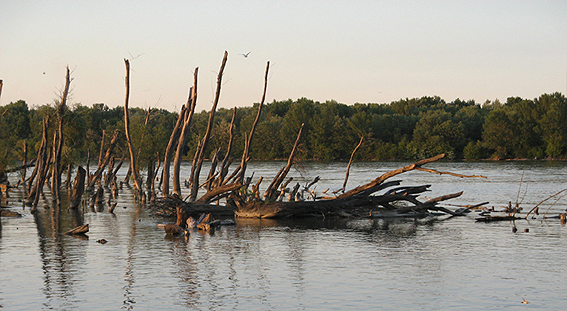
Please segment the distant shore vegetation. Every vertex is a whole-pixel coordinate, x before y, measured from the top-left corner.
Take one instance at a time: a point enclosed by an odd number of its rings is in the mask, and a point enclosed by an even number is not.
[[[294,100],[274,101],[265,105],[252,143],[251,158],[255,160],[275,160],[286,159],[292,147],[301,124],[306,124],[297,155],[300,160],[334,161],[347,160],[363,135],[364,141],[354,157],[357,161],[408,160],[423,159],[443,152],[452,160],[509,159],[567,159],[567,99],[562,93],[542,94],[533,100],[510,96],[506,102],[488,101],[482,104],[471,101],[456,100],[447,102],[439,97],[425,97],[399,100],[386,104],[362,104],[346,105],[333,101],[319,102],[304,98]],[[110,108],[101,102],[87,106],[78,103],[68,107],[64,115],[64,133],[63,164],[84,163],[89,152],[93,159],[97,159],[104,133],[107,143],[115,129],[124,130],[123,107]],[[24,146],[27,144],[27,159],[33,159],[39,147],[42,133],[42,118],[56,114],[54,103],[30,108],[23,99],[0,107],[0,165],[23,160]],[[160,109],[130,108],[131,135],[141,165],[164,152],[179,113]],[[234,142],[232,154],[235,159],[242,155],[245,136],[249,132],[257,112],[257,104],[251,107],[238,107],[235,120]],[[232,109],[217,109],[211,141],[205,154],[212,154],[219,148],[224,148],[229,140]],[[184,159],[191,159],[207,126],[208,110],[195,113],[184,151]],[[116,157],[129,153],[122,133]],[[50,127],[55,127],[56,122],[51,122]]]

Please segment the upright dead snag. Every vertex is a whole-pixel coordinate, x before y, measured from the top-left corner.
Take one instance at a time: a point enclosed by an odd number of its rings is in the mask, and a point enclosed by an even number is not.
[[[69,208],[72,209],[76,209],[80,204],[82,199],[82,195],[84,191],[85,183],[86,172],[84,168],[80,166],[79,165],[77,172],[74,183],[72,193],[70,200],[70,204]]]
[[[187,109],[184,105],[180,112],[175,126],[171,135],[167,146],[165,152],[161,183],[162,181],[162,197],[169,197],[169,179],[171,156],[176,145],[184,122]]]
[[[173,175],[173,191],[176,195],[181,196],[180,177],[180,170],[181,160],[186,138],[189,132],[190,126],[196,105],[197,99],[198,66],[194,72],[194,78],[193,85],[190,89],[190,92],[188,100],[186,104],[186,112],[183,120],[180,134],[179,134],[174,162]]]
[[[125,85],[126,89],[124,109],[124,113],[125,133],[130,155],[130,169],[134,180],[134,184],[137,198],[142,200],[143,193],[142,188],[142,184],[140,176],[138,171],[136,167],[136,158],[130,134],[129,125],[129,113],[128,108],[130,87],[129,78],[130,64],[128,59],[124,59],[126,70]]]
[[[232,161],[230,159],[230,155],[232,148],[234,136],[234,131],[235,127],[234,125],[236,114],[237,109],[235,106],[234,108],[229,130],[229,140],[226,153],[221,163],[219,171],[219,175],[214,183],[214,187],[222,185],[226,176],[228,172],[229,167]]]
[[[192,168],[191,179],[192,181],[190,198],[191,202],[196,200],[199,186],[199,176],[201,169],[205,151],[209,140],[213,124],[216,109],[220,96],[222,81],[223,72],[227,61],[228,56],[228,52],[225,51],[221,66],[218,75],[217,80],[217,84],[214,101],[212,106],[206,131],[205,135],[203,138],[203,143],[194,162],[195,164]]]
[[[269,69],[270,62],[268,60],[266,67],[263,92],[260,104],[259,105],[257,114],[248,137],[245,141],[245,145],[240,166],[241,170],[239,174],[239,179],[238,179],[241,184],[244,184],[245,173],[248,160],[249,160],[249,155],[252,141],[257,124],[258,124],[262,109],[265,99],[267,88],[268,77]]]
[[[68,95],[71,80],[69,66],[66,69],[66,80],[64,90],[59,104],[57,109],[58,127],[54,132],[53,153],[52,181],[51,187],[52,193],[56,199],[58,204],[60,202],[60,190],[62,169],[61,166],[61,156],[63,144],[63,116],[65,112],[66,103]]]
[[[112,155],[114,149],[118,140],[120,132],[117,128],[112,137],[104,157],[99,160],[99,164],[96,171],[93,175],[88,178],[88,183],[87,187],[88,191],[92,190],[97,182],[101,179],[103,172]],[[102,151],[103,146],[101,146]]]
[[[33,188],[30,189],[27,200],[26,201],[26,205],[31,205],[31,211],[34,212],[36,211],[39,195],[44,184],[45,180],[45,176],[48,169],[49,164],[48,159],[48,140],[49,115],[43,118],[43,131],[41,145],[37,155],[36,166],[32,175],[36,179],[30,179],[30,187],[33,182]]]
[[[304,124],[302,124],[299,131],[291,153],[290,153],[286,167],[279,171],[266,191],[264,196],[266,201],[273,201],[277,198],[278,194],[277,190],[279,186],[283,181],[287,175],[292,166],[295,153],[301,137]]]
[[[348,163],[344,181],[342,189],[342,190],[344,193],[347,183],[349,177],[350,169],[354,156],[354,155],[359,148],[362,144],[364,136],[361,136],[360,140],[358,144],[353,151],[351,155],[350,159]]]

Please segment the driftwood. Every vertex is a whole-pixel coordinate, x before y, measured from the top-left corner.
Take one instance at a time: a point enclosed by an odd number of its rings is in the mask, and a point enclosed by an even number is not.
[[[89,226],[88,224],[84,224],[74,228],[66,232],[65,233],[65,234],[70,235],[82,235],[86,234],[89,230]]]
[[[463,193],[461,192],[445,195],[423,201],[418,200],[418,195],[428,190],[429,185],[410,187],[395,187],[400,185],[400,180],[387,181],[389,177],[413,170],[422,165],[441,159],[444,155],[439,155],[384,174],[365,185],[355,188],[351,195],[330,198],[309,200],[297,200],[293,199],[299,188],[299,183],[295,186],[289,201],[275,201],[273,195],[267,194],[263,200],[257,193],[242,191],[237,187],[232,190],[226,189],[225,193],[229,193],[226,206],[184,201],[178,198],[163,198],[158,201],[156,214],[166,216],[172,216],[171,207],[180,209],[185,213],[185,217],[205,212],[220,216],[234,215],[238,217],[251,218],[291,218],[317,216],[356,217],[376,218],[393,217],[423,217],[444,214],[452,216],[461,216],[467,213],[473,207],[481,204],[474,205],[454,211],[438,205],[441,202],[458,197]],[[283,168],[276,178],[280,179],[286,168]],[[373,194],[382,190],[386,191],[380,195]],[[316,178],[306,189],[319,179]],[[219,188],[217,193],[224,193]],[[267,201],[268,196],[273,199]],[[291,180],[287,180],[286,186]],[[278,196],[282,197],[279,191]],[[257,188],[257,183],[253,188]]]
[[[156,201],[154,213],[168,217],[177,215],[179,222],[199,213],[212,213],[218,216],[224,215],[229,216],[264,218],[301,217],[317,215],[322,216],[377,217],[388,214],[396,215],[410,215],[414,217],[441,214],[456,216],[464,215],[469,209],[452,210],[439,206],[440,202],[460,196],[462,192],[442,196],[422,202],[417,199],[418,195],[428,189],[429,185],[422,186],[389,188],[399,186],[401,181],[387,181],[392,177],[414,170],[424,171],[439,174],[447,174],[460,177],[483,177],[481,176],[466,176],[449,172],[442,172],[421,166],[442,159],[444,154],[418,161],[410,165],[385,173],[366,184],[344,192],[348,180],[349,170],[356,151],[362,143],[363,137],[351,155],[342,189],[343,193],[335,197],[331,196],[319,197],[311,187],[320,179],[317,178],[303,188],[298,183],[291,190],[286,187],[292,182],[291,178],[284,182],[293,164],[303,130],[303,124],[299,131],[285,167],[278,172],[261,197],[259,187],[262,177],[248,190],[253,177],[245,177],[246,165],[250,158],[250,148],[256,125],[260,117],[264,99],[266,94],[269,62],[266,67],[264,83],[264,90],[257,114],[249,135],[245,134],[243,155],[238,167],[226,178],[232,141],[233,121],[231,123],[231,136],[226,153],[217,172],[220,149],[216,151],[207,180],[201,184],[198,179],[210,135],[214,117],[220,94],[222,77],[228,54],[225,52],[217,80],[217,87],[205,135],[198,143],[193,161],[188,185],[191,189],[187,202],[181,199],[180,191],[174,190],[175,195],[170,197],[167,188],[163,190],[164,197]],[[176,143],[176,132],[187,131],[186,116],[180,116],[188,113],[189,106],[181,112],[177,127],[173,132],[166,153],[163,176],[166,177],[167,157]],[[208,192],[197,200],[197,190],[203,186]],[[184,139],[179,138],[177,144],[178,156]],[[208,202],[219,202],[225,198],[225,205],[215,205]],[[388,192],[378,195],[374,194],[382,189]],[[193,89],[191,98],[194,106]],[[167,181],[163,180],[165,188]],[[284,201],[288,193],[288,200]]]

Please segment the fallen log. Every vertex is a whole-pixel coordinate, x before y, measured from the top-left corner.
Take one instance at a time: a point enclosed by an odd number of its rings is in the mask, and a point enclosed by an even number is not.
[[[513,215],[509,215],[495,216],[487,215],[482,217],[476,218],[477,223],[478,222],[487,222],[502,221],[506,221],[523,219],[525,219],[521,217],[517,217]]]
[[[72,229],[66,232],[65,233],[65,234],[70,235],[82,235],[86,234],[89,230],[89,226],[88,224],[84,224],[84,225],[79,226]]]

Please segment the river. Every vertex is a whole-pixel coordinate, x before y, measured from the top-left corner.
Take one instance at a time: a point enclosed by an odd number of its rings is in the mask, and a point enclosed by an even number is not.
[[[548,207],[553,216],[567,209],[566,199],[543,203],[538,218],[516,221],[518,232],[513,232],[511,222],[475,223],[476,213],[444,220],[434,219],[411,220],[329,219],[276,220],[236,219],[236,226],[223,226],[213,234],[194,232],[187,238],[169,238],[155,225],[166,220],[151,216],[146,209],[138,207],[127,189],[120,194],[115,214],[86,211],[82,217],[91,226],[87,239],[60,234],[73,227],[73,219],[64,207],[60,211],[50,206],[49,199],[41,201],[35,217],[22,207],[20,189],[13,189],[6,205],[25,216],[18,218],[2,218],[0,241],[0,310],[346,310],[395,309],[406,310],[539,309],[554,310],[563,309],[567,298],[565,263],[567,259],[567,230],[558,219],[541,219]],[[446,203],[458,205],[489,201],[497,210],[509,202],[520,201],[524,211],[567,187],[567,162],[521,162],[438,162],[426,166],[438,170],[470,175],[483,175],[488,178],[460,178],[415,171],[399,176],[404,185],[433,184],[423,198],[464,191],[462,196]],[[316,191],[341,188],[347,163],[301,163],[289,173],[303,184],[317,176],[321,177]],[[369,181],[383,173],[407,164],[400,162],[353,163],[347,189]],[[252,162],[247,171],[269,180],[285,164],[280,162]],[[18,177],[14,174],[9,176],[13,184]],[[183,172],[187,177],[187,166],[183,165]],[[106,244],[97,243],[101,239],[107,240]]]

